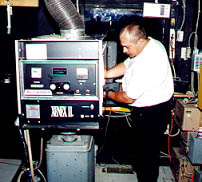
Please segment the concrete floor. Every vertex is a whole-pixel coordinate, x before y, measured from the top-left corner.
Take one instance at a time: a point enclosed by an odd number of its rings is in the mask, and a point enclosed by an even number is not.
[[[118,167],[116,168],[124,167],[126,167],[122,165],[123,166],[112,164],[104,164],[100,165],[96,164],[95,171],[95,182],[137,182],[136,174],[134,173],[132,174],[128,173],[106,172],[106,168],[109,167]],[[13,179],[18,175],[21,163],[21,160],[15,159],[0,159],[0,182],[15,182]],[[161,166],[160,169],[160,173],[158,182],[174,182],[175,180],[171,172],[170,167],[166,166]],[[130,166],[125,166],[127,167],[130,168]]]
[[[95,182],[137,182],[136,174],[135,173],[131,174],[123,173],[111,173],[103,172],[103,168],[106,168],[108,166],[113,166],[109,164],[106,164],[106,165],[99,166],[101,165],[96,165],[95,174]],[[175,182],[175,180],[170,169],[170,167],[166,166],[161,166],[160,168],[160,172],[158,182]],[[119,167],[121,166],[116,166]]]
[[[21,160],[17,159],[0,159],[0,182],[11,182],[17,173],[18,169],[19,169],[21,164]]]

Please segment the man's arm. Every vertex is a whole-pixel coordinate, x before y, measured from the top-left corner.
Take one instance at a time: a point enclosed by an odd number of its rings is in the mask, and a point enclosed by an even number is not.
[[[117,65],[113,67],[108,70],[105,69],[104,72],[104,77],[107,78],[114,78],[122,76],[125,72],[127,68],[126,67],[123,61],[122,63],[120,63]]]
[[[107,93],[109,98],[115,101],[127,104],[131,104],[136,101],[134,100],[136,99],[133,99],[127,96],[128,95],[124,92],[120,92],[108,91],[108,93]]]
[[[127,68],[124,63],[125,62],[122,62],[117,65],[113,67],[108,70],[105,69],[104,72],[104,77],[107,78],[114,78],[119,77],[125,74]],[[117,102],[119,102],[129,104],[133,103],[135,100],[129,97],[128,97],[126,93],[122,91],[122,87],[120,90],[120,92],[108,91],[107,94],[109,98]]]

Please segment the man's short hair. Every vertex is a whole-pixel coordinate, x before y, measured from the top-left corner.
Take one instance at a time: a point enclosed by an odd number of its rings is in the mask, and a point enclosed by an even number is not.
[[[147,37],[144,27],[138,24],[132,23],[128,25],[127,25],[123,28],[121,29],[120,34],[120,35],[124,32],[128,32],[130,36],[131,40],[138,41],[136,40],[142,39],[140,38],[146,39]]]

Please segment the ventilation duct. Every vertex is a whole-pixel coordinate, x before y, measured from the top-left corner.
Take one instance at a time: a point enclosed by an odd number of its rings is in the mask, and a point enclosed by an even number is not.
[[[80,39],[84,36],[85,32],[85,28],[84,23],[80,15],[77,11],[74,5],[71,1],[72,0],[44,0],[47,8],[49,12],[58,25],[60,29],[60,34],[66,38],[69,39]]]

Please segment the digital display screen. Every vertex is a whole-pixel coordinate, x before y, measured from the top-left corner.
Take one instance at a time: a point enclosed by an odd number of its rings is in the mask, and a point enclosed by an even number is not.
[[[67,68],[53,68],[53,75],[67,75]]]

